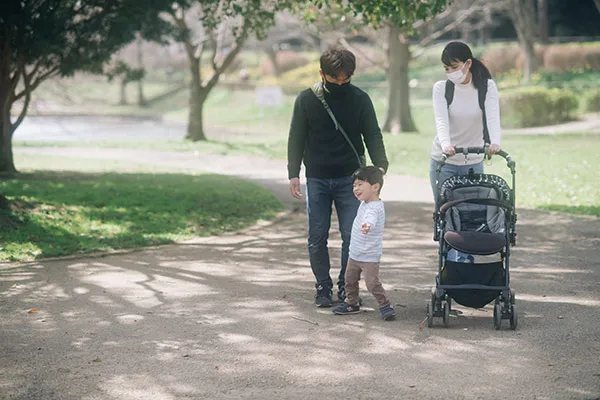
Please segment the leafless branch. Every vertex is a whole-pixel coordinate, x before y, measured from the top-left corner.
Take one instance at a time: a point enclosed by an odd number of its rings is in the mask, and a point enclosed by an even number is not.
[[[20,73],[23,77],[24,87],[25,87],[22,93],[25,93],[25,100],[21,111],[17,119],[14,124],[12,124],[11,130],[14,132],[20,125],[26,116],[29,105],[31,98],[31,93],[33,89],[30,83],[36,68],[38,68],[40,64],[37,64],[31,74],[27,74],[26,68],[23,62],[20,66]],[[15,100],[20,99],[16,95]]]
[[[236,39],[232,47],[220,64],[217,64],[214,55],[213,58],[213,72],[212,76],[203,82],[203,87],[209,90],[216,85],[220,76],[229,66],[233,61],[237,55],[241,50],[247,38],[247,33],[249,26],[249,22],[244,19],[244,23],[241,29],[241,33]],[[216,50],[216,44],[215,47]]]
[[[385,71],[389,69],[387,65],[383,63],[379,62],[376,61],[371,58],[364,52],[358,48],[354,46],[353,46],[343,37],[342,36],[339,40],[340,44],[346,48],[347,49],[358,55],[362,58],[366,60],[373,65]]]
[[[18,100],[26,96],[30,95],[32,91],[36,89],[42,82],[53,75],[57,74],[59,70],[58,66],[51,68],[46,71],[38,76],[34,80],[34,73],[39,71],[32,71],[29,75],[26,71],[25,67],[23,67],[22,73],[25,86],[23,90],[19,93],[15,95],[14,99]]]

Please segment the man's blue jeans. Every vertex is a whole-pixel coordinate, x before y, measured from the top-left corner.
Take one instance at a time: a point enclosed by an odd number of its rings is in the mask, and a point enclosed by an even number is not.
[[[337,285],[343,287],[345,271],[349,255],[349,249],[352,226],[360,203],[353,193],[353,177],[344,177],[332,179],[307,178],[306,193],[308,220],[308,250],[311,267],[316,280],[316,286],[321,285],[332,289],[333,285],[330,275],[330,259],[327,245],[331,222],[332,204],[335,204],[342,241],[341,258],[341,267]]]

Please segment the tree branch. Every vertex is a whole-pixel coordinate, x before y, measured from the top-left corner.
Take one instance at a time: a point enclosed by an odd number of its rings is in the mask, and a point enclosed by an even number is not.
[[[31,93],[33,89],[30,84],[32,78],[36,70],[39,66],[39,62],[34,69],[31,74],[27,74],[26,68],[23,61],[20,66],[20,75],[22,75],[25,88],[22,93],[25,93],[25,100],[20,114],[15,122],[11,127],[11,133],[15,131],[20,125],[23,121],[27,113],[29,105],[31,98]],[[20,98],[15,96],[14,101]]]
[[[458,12],[454,12],[455,16],[452,22],[446,25],[441,29],[422,39],[419,43],[420,46],[426,46],[432,41],[440,37],[446,33],[456,28],[467,19],[479,12],[484,10],[488,7],[497,7],[504,4],[504,2],[499,2],[491,6],[482,1],[478,1],[468,9],[464,10],[459,10]],[[416,54],[415,58],[419,56]],[[445,13],[439,14],[441,15]]]
[[[249,23],[245,20],[241,30],[241,34],[239,35],[231,49],[225,57],[220,65],[217,65],[213,57],[213,73],[211,77],[204,82],[203,81],[203,86],[208,90],[212,89],[218,81],[220,76],[223,72],[233,61],[237,55],[241,50],[247,38],[247,32],[249,27]]]
[[[23,75],[24,81],[28,80],[27,84],[26,84],[24,89],[19,94],[15,94],[15,101],[25,96],[29,95],[34,90],[44,81],[48,78],[55,74],[59,71],[59,67],[57,66],[50,69],[39,76],[31,83],[32,78],[33,80],[33,72],[27,75],[24,67],[23,70]]]
[[[360,56],[366,60],[374,66],[378,67],[385,71],[389,71],[389,67],[383,63],[379,62],[376,61],[371,58],[365,53],[363,51],[356,47],[351,45],[343,36],[339,40],[340,44],[346,48],[347,49]]]
[[[218,71],[217,58],[218,50],[218,46],[217,41],[216,41],[214,36],[214,32],[209,33],[209,40],[213,49],[212,55],[211,58],[211,64],[214,72]]]

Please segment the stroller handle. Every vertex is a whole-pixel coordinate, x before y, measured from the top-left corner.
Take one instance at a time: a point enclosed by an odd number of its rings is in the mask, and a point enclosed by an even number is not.
[[[486,147],[455,147],[456,154],[464,154],[465,156],[468,154],[486,154]],[[514,173],[516,164],[508,153],[502,150],[501,150],[494,154],[501,156],[507,161],[507,165],[513,174]],[[441,159],[438,163],[437,173],[439,173],[441,169],[445,163],[448,157],[448,155],[444,153]]]

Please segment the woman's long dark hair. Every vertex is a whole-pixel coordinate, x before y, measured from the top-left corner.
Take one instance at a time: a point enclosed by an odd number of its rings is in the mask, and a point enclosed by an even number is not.
[[[468,45],[459,41],[452,41],[446,45],[442,52],[441,59],[444,65],[450,66],[458,61],[463,63],[470,59],[472,60],[472,64],[470,70],[472,74],[473,82],[474,86],[478,89],[485,87],[487,84],[488,79],[491,79],[491,74],[486,66],[478,59],[474,57]]]

